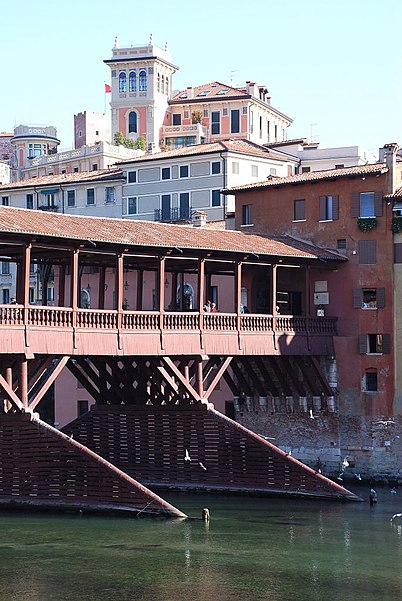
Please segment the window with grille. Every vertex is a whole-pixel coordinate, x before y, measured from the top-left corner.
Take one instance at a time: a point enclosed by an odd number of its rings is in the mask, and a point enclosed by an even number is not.
[[[367,370],[365,374],[365,390],[368,392],[374,392],[378,391],[378,385],[377,370]]]
[[[75,194],[75,190],[68,190],[67,193],[67,206],[70,207],[75,207],[75,200],[76,196]]]

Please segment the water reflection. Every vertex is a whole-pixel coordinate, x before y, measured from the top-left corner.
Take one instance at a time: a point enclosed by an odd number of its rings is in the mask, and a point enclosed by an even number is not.
[[[38,515],[0,514],[0,601],[188,601],[388,601],[402,598],[402,522],[391,524],[390,517],[402,509],[402,495],[389,495],[379,493],[379,504],[371,509],[368,503],[338,503],[226,497],[183,496],[168,498],[173,504],[182,508],[190,515],[199,516],[201,507],[210,507],[212,522],[160,520]]]

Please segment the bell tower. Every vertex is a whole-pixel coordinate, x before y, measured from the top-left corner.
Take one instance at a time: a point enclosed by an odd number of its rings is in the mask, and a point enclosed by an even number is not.
[[[172,92],[172,77],[178,68],[171,63],[170,54],[166,44],[164,49],[157,47],[153,42],[152,34],[147,45],[135,46],[120,48],[116,37],[112,53],[112,58],[104,61],[111,69],[111,83],[112,93],[110,105],[111,109],[111,135],[113,144],[115,133],[120,132],[125,136],[134,140],[141,136],[145,138],[147,151],[154,152],[159,150],[160,130],[163,125],[168,102]]]

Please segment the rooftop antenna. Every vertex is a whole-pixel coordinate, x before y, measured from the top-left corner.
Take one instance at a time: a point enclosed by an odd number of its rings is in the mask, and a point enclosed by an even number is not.
[[[235,70],[231,70],[229,73],[230,81],[230,85],[233,87],[235,85],[233,77],[235,73],[237,73],[240,71],[237,69]]]
[[[310,143],[317,143],[318,141],[318,134],[313,132],[314,128],[314,127],[318,127],[318,123],[311,123],[310,126]]]

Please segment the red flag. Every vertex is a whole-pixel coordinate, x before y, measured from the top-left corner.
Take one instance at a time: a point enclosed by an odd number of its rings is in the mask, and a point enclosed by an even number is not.
[[[110,85],[105,83],[104,86],[105,84],[105,93],[111,93],[112,91],[112,89]]]

